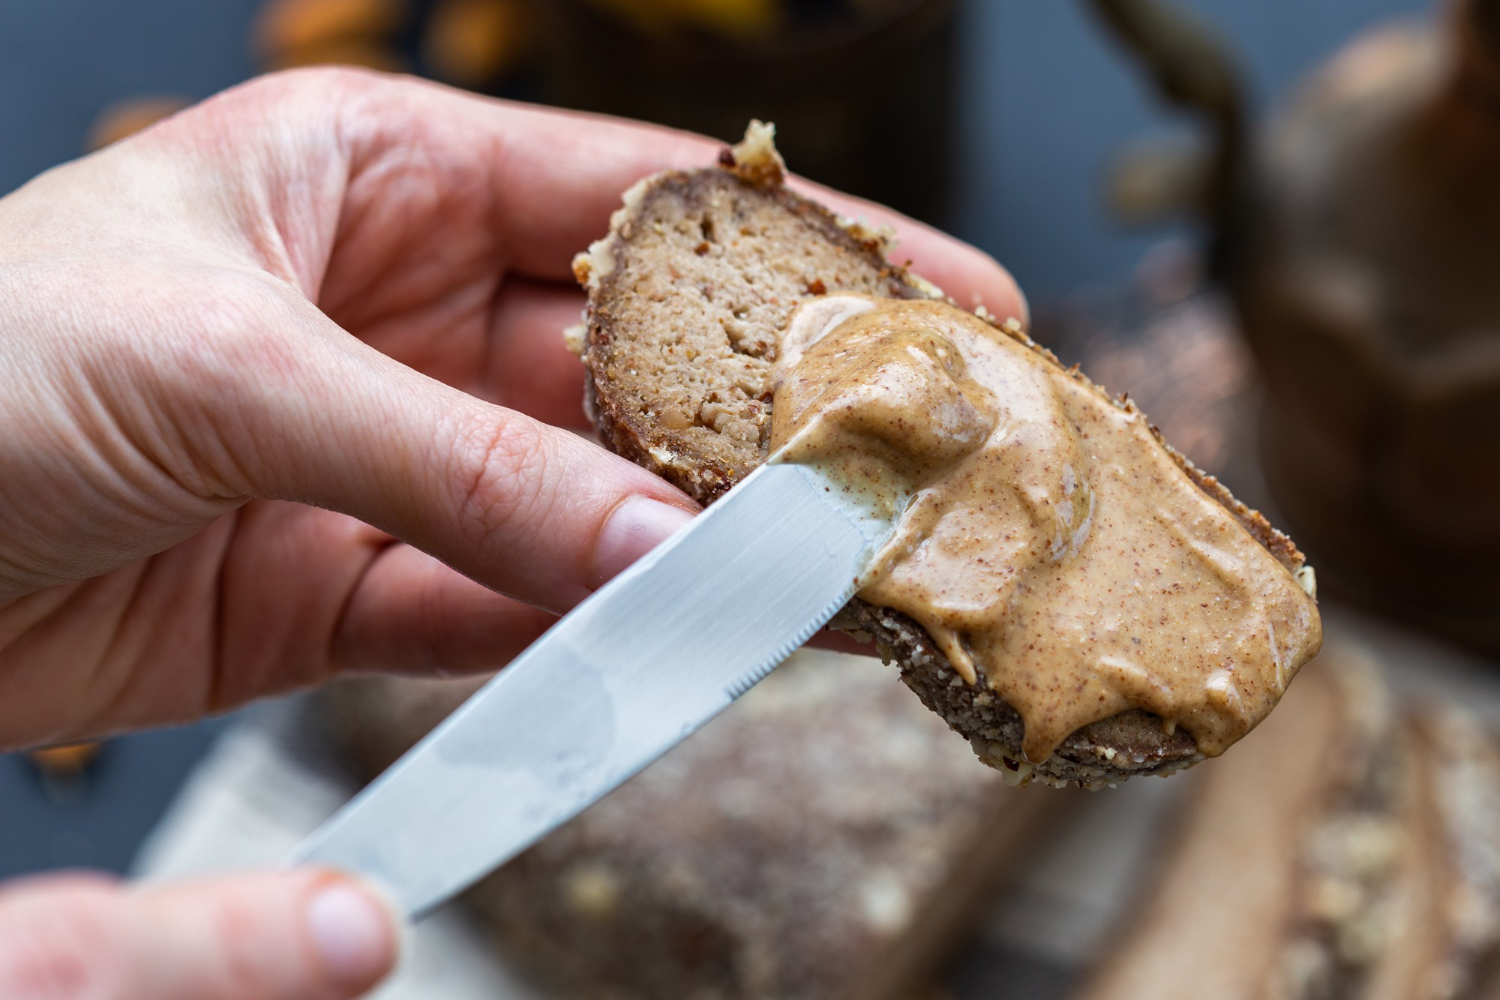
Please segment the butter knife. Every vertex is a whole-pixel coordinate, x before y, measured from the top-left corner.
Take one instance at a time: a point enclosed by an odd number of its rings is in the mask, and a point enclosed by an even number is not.
[[[814,466],[773,462],[761,466],[683,529],[574,609],[301,845],[291,861],[352,871],[382,884],[411,919],[424,915],[592,804],[706,723],[766,675],[825,624],[854,595],[875,551],[893,534],[892,521]]]

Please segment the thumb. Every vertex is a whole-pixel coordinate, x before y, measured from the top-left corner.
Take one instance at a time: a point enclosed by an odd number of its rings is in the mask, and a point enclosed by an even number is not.
[[[361,995],[389,972],[396,959],[399,936],[395,918],[373,892],[341,875],[308,871],[239,877],[138,889],[87,875],[37,879],[0,890],[0,995],[10,1000],[68,1000],[88,998],[115,1000],[341,1000]]]
[[[225,467],[249,480],[239,487],[249,495],[305,502],[340,511],[383,529],[498,591],[553,611],[566,610],[691,519],[697,505],[667,483],[580,436],[479,399],[412,370],[349,335],[303,301],[294,337],[272,333],[257,340],[253,372],[240,368],[231,389],[203,402],[220,434]]]

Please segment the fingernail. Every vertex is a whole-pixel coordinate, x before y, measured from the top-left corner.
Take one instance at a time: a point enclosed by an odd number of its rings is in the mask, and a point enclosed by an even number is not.
[[[694,515],[679,507],[637,495],[621,503],[611,515],[599,535],[595,554],[593,587],[598,587],[625,569],[654,547],[690,522]]]
[[[340,983],[355,985],[370,984],[382,977],[394,963],[397,937],[392,916],[374,895],[348,882],[334,882],[318,891],[308,903],[306,920],[312,941],[330,977]]]

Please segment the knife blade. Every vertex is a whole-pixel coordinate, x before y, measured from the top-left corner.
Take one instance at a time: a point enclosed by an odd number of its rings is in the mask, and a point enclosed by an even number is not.
[[[413,920],[430,911],[589,806],[710,720],[805,642],[849,600],[872,556],[894,531],[890,520],[814,466],[773,462],[761,466],[680,531],[574,609],[317,831],[295,852],[291,863],[335,867],[374,879]]]

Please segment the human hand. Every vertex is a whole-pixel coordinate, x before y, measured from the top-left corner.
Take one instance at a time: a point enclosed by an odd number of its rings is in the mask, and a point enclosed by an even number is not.
[[[398,931],[382,902],[367,888],[340,875],[310,871],[231,877],[170,886],[131,887],[102,877],[70,875],[31,879],[0,886],[0,995],[9,1000],[341,1000],[363,993],[391,968],[398,948]]]
[[[646,172],[712,162],[715,143],[655,128],[511,105],[393,77],[328,69],[268,77],[214,99],[130,140],[43,176],[0,202],[0,750],[195,717],[353,669],[430,672],[494,669],[586,594],[691,517],[692,503],[665,484],[580,437],[582,372],[559,336],[583,304],[568,275],[571,254],[602,233],[622,190]],[[292,873],[138,890],[90,879],[41,880],[0,889],[0,995],[19,998],[108,997],[114,1000],[272,1000],[354,996],[386,971],[394,957],[394,926],[366,891],[329,874]],[[1010,278],[985,256],[885,210],[812,189],[845,213],[898,227],[902,254],[966,305],[981,300],[1002,316],[1025,309]]]
[[[713,162],[715,143],[662,129],[487,100],[425,83],[355,71],[320,70],[270,76],[221,95],[138,136],[46,174],[0,202],[0,607],[0,750],[197,717],[270,693],[317,683],[344,669],[469,672],[496,668],[570,606],[688,519],[692,503],[656,478],[560,427],[583,431],[582,372],[560,337],[583,303],[569,276],[570,256],[602,233],[623,189],[646,172]],[[976,250],[869,205],[818,192],[848,213],[898,226],[902,254],[964,303],[980,298],[1001,315],[1022,308],[1008,275]]]

